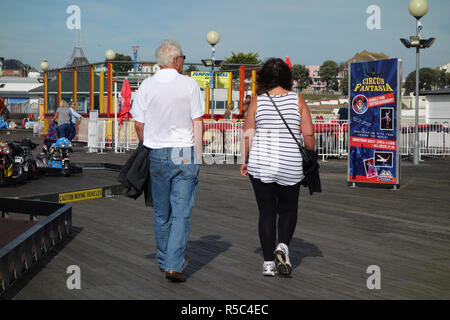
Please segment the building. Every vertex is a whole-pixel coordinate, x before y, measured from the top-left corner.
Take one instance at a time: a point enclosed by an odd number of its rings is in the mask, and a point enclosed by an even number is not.
[[[1,61],[1,66],[2,74],[3,76],[22,77],[38,77],[39,75],[39,71],[29,65],[27,65],[16,59],[8,59]]]
[[[37,77],[20,77],[2,76],[0,79],[0,96],[2,96],[9,111],[12,117],[15,114],[25,114],[32,113],[36,115],[39,113],[39,97],[29,95],[29,91],[42,85],[42,79]]]
[[[89,71],[77,71],[77,112],[87,113],[90,108],[89,103]],[[61,98],[66,101],[70,102],[73,98],[73,74],[71,70],[61,72]],[[48,112],[51,113],[56,111],[57,101],[57,79],[55,73],[49,74],[48,89]],[[99,103],[99,90],[100,78],[98,73],[94,73],[94,110],[100,110]],[[42,83],[40,86],[29,91],[30,96],[43,98],[44,92],[44,87]],[[105,90],[104,93],[104,110],[106,110],[107,98]],[[106,91],[107,85],[107,77],[104,77],[104,81],[103,86]]]
[[[378,60],[389,59],[389,56],[388,56],[383,53],[376,53],[370,52],[366,50],[361,51],[363,52],[357,53],[350,59],[345,62],[345,63],[348,69],[349,64],[354,62],[373,61]]]
[[[425,96],[426,100],[425,113],[426,114],[425,118],[427,124],[432,124],[437,123],[441,124],[445,123],[450,124],[450,88],[446,88],[433,91],[423,92],[419,93],[424,96]]]
[[[448,63],[447,64],[440,67],[439,66],[439,70],[444,70],[448,73],[450,73],[450,62]]]
[[[154,75],[158,70],[159,72],[160,68],[158,64],[154,63],[153,64],[149,63],[141,63],[143,64],[139,64],[138,71],[138,72],[142,72],[143,74],[147,74],[147,76],[152,75]]]
[[[316,65],[308,65],[304,66],[309,70],[309,76],[312,80],[312,84],[304,91],[307,92],[314,93],[318,93],[322,91],[326,91],[327,87],[326,86],[326,82],[322,82],[320,79],[320,66]]]

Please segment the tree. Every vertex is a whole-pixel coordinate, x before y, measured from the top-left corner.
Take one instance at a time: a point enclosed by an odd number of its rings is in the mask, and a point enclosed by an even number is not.
[[[182,72],[185,74],[189,74],[193,71],[199,71],[199,69],[194,65],[189,65],[188,68],[187,68]]]
[[[237,52],[239,53],[232,52],[232,56],[225,59],[223,64],[232,64],[235,66],[228,66],[222,65],[221,70],[224,71],[228,70],[235,69],[241,64],[261,64],[262,61],[258,59],[259,55],[258,53],[248,52],[250,53]],[[233,80],[235,80],[239,78],[239,72],[233,72],[233,77],[232,75]],[[250,70],[249,69],[245,70],[247,71],[246,77],[248,77],[250,72]]]
[[[419,71],[419,91],[424,90],[432,90],[438,88],[440,84],[440,79],[439,75],[440,75],[439,71],[429,68],[420,68]],[[405,94],[408,95],[412,92],[416,93],[415,92],[416,81],[416,72],[414,69],[407,77],[404,84]]]
[[[133,68],[134,64],[135,63],[116,63],[118,64],[113,64],[113,68],[114,72],[125,73],[126,73]],[[115,57],[114,61],[133,61],[131,57],[127,55],[119,54],[121,53],[116,53],[116,57]]]
[[[331,60],[328,60],[324,62],[320,68],[320,77],[322,82],[326,82],[328,90],[330,88],[335,91],[338,90],[339,84],[337,78],[339,70],[339,67],[336,62]]]
[[[450,86],[450,73],[443,69],[438,71],[438,87],[442,89],[445,88],[449,88]]]
[[[303,89],[307,88],[308,86],[312,84],[312,80],[309,75],[309,71],[304,65],[294,64],[292,70],[293,74],[293,78],[297,83],[297,88],[300,92]]]
[[[258,59],[259,55],[258,53],[249,52],[249,53],[238,52],[237,54],[233,52],[232,51],[232,56],[227,58],[225,58],[224,64],[233,64],[237,65],[242,64],[260,64],[262,61]],[[227,70],[235,68],[232,66],[222,66],[222,70]]]

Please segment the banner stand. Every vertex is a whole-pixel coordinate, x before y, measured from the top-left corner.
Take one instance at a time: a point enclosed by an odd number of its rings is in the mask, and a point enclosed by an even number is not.
[[[371,187],[399,189],[401,176],[400,135],[401,137],[401,93],[402,63],[400,59],[386,59],[373,61],[351,63],[349,70],[349,133],[348,146],[349,150],[347,180],[350,187],[362,187],[367,186]]]

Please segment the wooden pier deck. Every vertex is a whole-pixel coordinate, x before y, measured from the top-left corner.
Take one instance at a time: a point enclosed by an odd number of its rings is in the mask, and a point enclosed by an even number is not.
[[[145,208],[142,198],[135,201],[121,196],[73,203],[73,234],[21,279],[2,297],[8,299],[450,299],[450,162],[446,160],[427,160],[417,167],[408,162],[403,162],[401,190],[362,188],[347,188],[346,183],[346,162],[342,160],[331,160],[322,164],[321,175],[324,192],[310,197],[305,188],[301,188],[299,220],[290,249],[294,271],[291,278],[266,278],[261,275],[262,259],[257,230],[257,207],[249,179],[239,176],[238,165],[202,165],[197,201],[192,216],[185,271],[187,282],[180,284],[169,283],[158,269],[153,231],[152,208]],[[81,290],[69,290],[66,285],[67,277],[66,270],[72,264],[81,268]],[[365,284],[369,275],[366,271],[372,264],[381,268],[381,290],[369,290]],[[109,155],[109,161],[118,163],[123,162],[127,155]],[[113,181],[114,175],[107,174],[104,179]],[[81,154],[74,153],[74,157],[87,158]],[[29,184],[40,185],[38,179]],[[87,177],[92,173],[87,171],[82,174]],[[91,178],[96,181],[101,178],[97,175]],[[6,189],[0,189],[0,193],[6,193]]]

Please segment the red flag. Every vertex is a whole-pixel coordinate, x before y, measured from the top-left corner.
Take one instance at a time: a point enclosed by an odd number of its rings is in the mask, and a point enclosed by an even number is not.
[[[120,115],[119,125],[121,125],[124,119],[128,120],[132,117],[130,111],[131,109],[129,108],[131,104],[131,89],[127,77],[123,83],[121,91],[122,101],[122,106],[121,110]]]
[[[288,68],[292,69],[292,65],[289,57],[287,56],[285,60],[285,63],[290,67]]]

